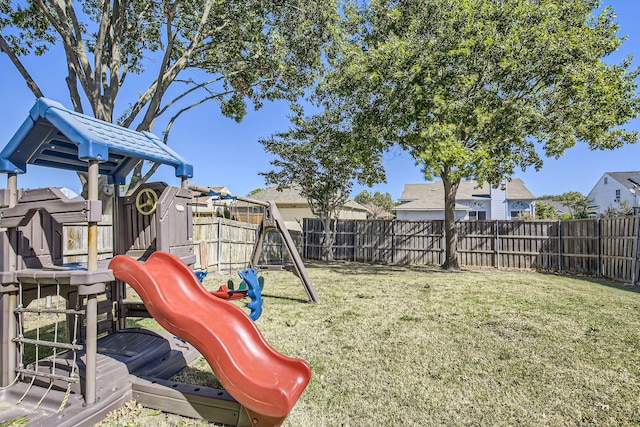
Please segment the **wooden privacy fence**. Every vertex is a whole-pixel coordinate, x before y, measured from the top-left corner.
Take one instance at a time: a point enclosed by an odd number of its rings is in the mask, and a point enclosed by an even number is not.
[[[616,218],[551,221],[536,220],[528,221],[457,221],[459,262],[462,266],[469,266],[545,270],[597,276],[636,283],[639,275],[638,262],[640,219],[637,215]],[[443,263],[445,254],[444,231],[444,221],[339,220],[334,223],[336,240],[333,250],[334,259],[364,262],[384,262],[404,264],[439,265]],[[322,251],[323,226],[320,219],[305,219],[303,223],[303,256],[309,259],[321,259]]]
[[[256,239],[257,227],[251,224],[218,217],[193,217],[193,241],[195,248],[196,258],[195,269],[223,272],[242,269],[248,265],[251,259],[251,255]]]
[[[258,230],[257,225],[218,217],[193,217],[193,241],[196,258],[194,269],[211,271],[226,272],[240,270],[248,266],[254,247]],[[65,225],[63,228],[65,247],[63,251],[65,262],[86,262],[87,250],[87,225]],[[291,262],[288,252],[277,230],[270,230],[265,234],[260,264],[286,264]],[[113,256],[113,234],[111,225],[107,223],[101,224],[99,226],[99,258],[108,258]],[[289,231],[298,249],[301,243],[301,232]]]
[[[258,230],[258,226],[254,224],[227,219],[220,217],[194,217],[194,228],[193,239],[196,255],[195,269],[224,272],[239,270],[247,267],[250,262],[256,241]],[[260,264],[285,264],[291,262],[288,252],[277,230],[268,230],[263,241]],[[289,231],[295,243],[299,249],[301,232]]]
[[[65,263],[74,262],[87,262],[88,232],[88,227],[84,224],[65,224],[63,227],[63,241],[65,245],[63,249],[63,257]],[[99,223],[98,228],[98,259],[105,259],[113,256],[113,228],[110,223]]]

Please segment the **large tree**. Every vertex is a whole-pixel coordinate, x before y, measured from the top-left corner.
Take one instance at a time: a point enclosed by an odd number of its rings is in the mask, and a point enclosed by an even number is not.
[[[104,1],[16,0],[0,2],[0,49],[8,56],[35,96],[45,96],[44,91],[26,67],[22,58],[27,55],[43,55],[35,66],[46,67],[59,64],[66,67],[66,83],[73,108],[80,113],[88,106],[95,117],[110,122],[115,120],[123,126],[150,131],[159,117],[164,116],[165,143],[172,125],[185,111],[209,101],[217,102],[223,114],[240,121],[247,111],[247,102],[259,108],[264,100],[283,99],[296,100],[315,77],[315,72],[321,65],[321,47],[327,40],[327,30],[335,14],[335,3],[331,0],[322,2],[254,0],[240,2],[229,0],[109,0]],[[130,74],[143,75],[129,85],[126,93],[139,95],[118,108],[116,103]],[[54,45],[61,45],[64,58],[51,62],[51,53],[46,53]],[[155,168],[142,177],[142,165],[135,169],[134,180],[144,182]],[[116,118],[116,111],[124,113]]]
[[[322,84],[321,98],[328,108],[338,109],[351,116],[352,130],[360,139],[387,146],[396,143],[405,148],[423,168],[426,178],[441,177],[445,193],[446,268],[458,268],[454,207],[457,189],[462,179],[472,179],[497,185],[513,174],[515,168],[542,167],[542,153],[557,158],[581,140],[594,149],[610,149],[637,141],[638,135],[620,128],[639,113],[640,104],[636,89],[637,69],[631,69],[629,57],[618,64],[606,63],[604,59],[622,44],[613,10],[594,0],[414,0],[410,1],[372,0],[368,2],[354,2],[346,7],[342,37],[332,47],[329,58],[333,71]]]
[[[260,141],[268,152],[276,156],[270,163],[276,169],[259,173],[264,176],[267,184],[275,184],[282,188],[295,187],[306,198],[312,213],[322,220],[324,232],[322,257],[326,260],[333,260],[333,244],[335,240],[335,223],[339,210],[345,206],[350,194],[354,181],[371,186],[386,179],[381,163],[380,154],[363,143],[351,140],[351,134],[341,129],[339,117],[329,111],[310,117],[296,116],[292,118],[292,126],[288,131],[275,134],[268,138]]]

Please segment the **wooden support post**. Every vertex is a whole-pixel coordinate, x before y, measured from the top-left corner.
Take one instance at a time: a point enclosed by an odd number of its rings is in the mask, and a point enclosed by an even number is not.
[[[85,342],[86,360],[86,375],[85,400],[86,404],[92,404],[96,401],[97,347],[97,295],[93,294],[87,296],[86,311],[86,338]],[[87,271],[89,273],[97,271],[98,255],[98,223],[93,221],[88,223],[88,248]],[[88,200],[98,200],[98,190],[99,164],[97,160],[90,160],[88,174]]]
[[[268,206],[265,207],[264,211],[263,222],[260,228],[259,233],[253,253],[252,262],[252,266],[258,266],[263,239],[267,229],[274,228],[278,230],[293,261],[296,274],[301,280],[304,286],[310,300],[315,303],[319,303],[320,300],[306,269],[292,239],[274,202],[268,202]]]
[[[98,252],[98,223],[93,221],[88,223],[88,247],[87,270],[89,272],[93,272],[97,270]],[[88,200],[98,200],[98,195],[99,163],[93,159],[89,164],[88,191]]]
[[[119,184],[113,183],[113,204],[112,227],[112,241],[113,255],[119,255],[125,251],[122,247],[123,235],[122,227],[120,223],[123,215],[121,208],[122,203]],[[116,302],[116,317],[114,325],[116,330],[120,330],[126,328],[127,321],[125,316],[126,312],[123,308],[126,297],[126,283],[116,280],[111,289],[111,300]]]
[[[221,273],[222,271],[222,220],[219,216],[217,219],[217,273]]]
[[[10,292],[2,294],[2,301],[0,307],[2,311],[3,320],[2,343],[2,368],[0,385],[6,387],[12,382],[16,375],[15,371],[17,358],[17,348],[13,340],[16,336],[17,326],[14,310],[17,306],[17,292]],[[13,207],[17,205],[18,199],[17,173],[9,173],[7,179],[7,189],[9,192],[8,207]],[[8,269],[14,272],[17,268],[17,253],[11,250],[8,255]],[[17,229],[6,230],[10,245],[17,249]]]

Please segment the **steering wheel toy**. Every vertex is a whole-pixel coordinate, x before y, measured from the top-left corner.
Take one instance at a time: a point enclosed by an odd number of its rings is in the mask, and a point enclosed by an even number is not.
[[[150,215],[154,213],[157,207],[158,197],[155,191],[149,188],[147,188],[142,190],[137,194],[136,199],[136,208],[139,213],[146,216]]]

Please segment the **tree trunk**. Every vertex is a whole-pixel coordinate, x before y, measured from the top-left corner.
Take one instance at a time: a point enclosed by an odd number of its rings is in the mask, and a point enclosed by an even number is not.
[[[328,215],[323,217],[324,236],[322,242],[322,259],[325,261],[334,261],[333,253],[334,233],[331,228],[332,223],[334,220]]]
[[[450,180],[447,168],[441,177],[444,186],[445,208],[445,261],[441,268],[448,270],[460,270],[457,249],[457,232],[455,224],[455,216],[456,194],[461,179]]]

